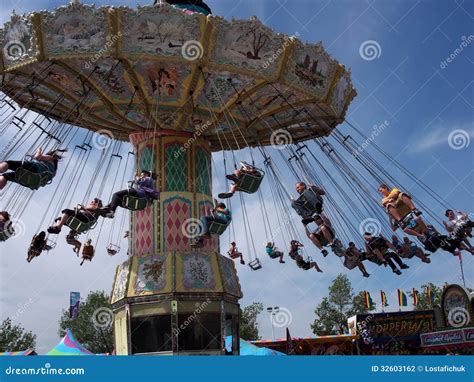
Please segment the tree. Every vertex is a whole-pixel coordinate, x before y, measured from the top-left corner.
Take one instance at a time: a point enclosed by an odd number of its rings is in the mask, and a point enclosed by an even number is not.
[[[0,325],[0,352],[18,351],[22,350],[33,349],[36,347],[36,335],[29,331],[28,331],[19,325],[13,325],[10,318],[6,318]]]
[[[425,310],[432,309],[436,305],[441,306],[441,296],[443,291],[443,287],[438,287],[430,282],[421,286],[421,290],[418,291],[418,303],[416,307],[413,308],[416,310]],[[430,305],[428,301],[427,290],[428,286],[430,288],[433,304]],[[408,295],[413,299],[413,294],[411,290]]]
[[[350,282],[347,275],[339,274],[329,287],[329,292],[328,296],[323,298],[322,302],[318,305],[315,311],[316,318],[311,326],[313,333],[320,335],[341,334],[348,331],[347,319],[353,315],[365,313],[368,311],[365,306],[363,291],[355,296]]]
[[[63,310],[59,322],[59,331],[58,333],[61,338],[65,335],[67,329],[71,330],[75,338],[86,348],[94,353],[112,353],[114,347],[113,336],[113,315],[109,301],[109,296],[103,291],[95,291],[88,294],[85,302],[81,302],[78,316],[74,319],[69,318],[69,309]]]
[[[254,340],[259,339],[259,332],[257,320],[258,316],[263,310],[263,304],[259,302],[253,302],[253,303],[243,308],[241,311],[240,330],[239,335],[241,339],[248,340]]]

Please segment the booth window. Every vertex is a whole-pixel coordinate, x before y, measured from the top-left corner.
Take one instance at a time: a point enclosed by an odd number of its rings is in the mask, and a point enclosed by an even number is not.
[[[132,318],[131,323],[131,332],[132,354],[159,352],[168,351],[172,351],[171,322],[171,315],[156,315],[158,316],[140,317]]]
[[[221,317],[220,313],[200,313],[195,316],[191,314],[180,314],[178,317],[178,345],[180,351],[207,350],[219,350],[221,347]]]

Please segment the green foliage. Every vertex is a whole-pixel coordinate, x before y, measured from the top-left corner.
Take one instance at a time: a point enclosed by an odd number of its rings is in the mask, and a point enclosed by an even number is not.
[[[443,291],[443,287],[439,287],[430,282],[421,286],[421,290],[418,290],[418,305],[413,309],[418,310],[427,310],[432,309],[435,305],[441,306],[441,296]],[[427,287],[430,287],[433,303],[431,306],[429,305],[426,290]],[[413,295],[412,291],[408,292],[409,297],[413,299]]]
[[[356,314],[360,314],[368,312],[365,306],[363,291],[355,295],[347,275],[339,274],[329,287],[329,293],[315,309],[316,318],[311,326],[313,333],[320,335],[343,334],[348,331],[347,319]]]
[[[10,318],[6,318],[0,325],[0,352],[20,351],[30,349],[34,349],[36,346],[36,335],[30,331],[26,331],[24,328],[19,325],[13,325]]]
[[[65,335],[67,329],[71,330],[74,336],[85,348],[94,353],[111,353],[114,347],[113,334],[113,317],[108,295],[103,291],[90,292],[85,301],[81,302],[78,316],[74,319],[69,318],[69,309],[63,310],[59,322],[59,331],[58,333],[61,338]]]
[[[259,302],[253,302],[253,303],[245,307],[241,310],[240,331],[239,335],[241,339],[248,340],[253,340],[260,339],[259,334],[257,319],[259,314],[263,311],[263,304]]]

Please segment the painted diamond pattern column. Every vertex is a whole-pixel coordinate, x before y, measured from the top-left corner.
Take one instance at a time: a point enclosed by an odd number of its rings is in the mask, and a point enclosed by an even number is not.
[[[186,230],[183,230],[183,224],[192,217],[192,201],[183,197],[175,196],[163,201],[163,223],[164,251],[188,251],[191,249],[190,244],[190,239],[185,234]]]

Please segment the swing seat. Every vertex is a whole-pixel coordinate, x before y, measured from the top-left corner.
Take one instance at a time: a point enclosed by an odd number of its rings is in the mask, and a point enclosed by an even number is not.
[[[262,266],[259,259],[257,258],[255,258],[255,260],[250,261],[248,264],[251,269],[255,271],[261,269],[262,267]]]
[[[211,234],[222,235],[226,230],[230,223],[221,223],[216,221],[212,221],[209,225],[208,233]]]
[[[44,171],[36,173],[32,172],[21,167],[19,167],[15,172],[15,179],[17,183],[32,190],[36,190],[47,185],[51,183],[55,175],[48,171]]]
[[[322,205],[318,204],[320,203],[314,205],[309,202],[306,197],[302,194],[294,201],[298,204],[306,211],[305,216],[309,216],[308,217],[312,216],[316,214],[321,214],[322,210]]]
[[[145,210],[150,204],[149,199],[145,197],[137,197],[129,195],[125,197],[124,198],[122,207],[129,210],[134,211],[138,211]]]
[[[297,256],[301,254],[299,250],[296,252],[294,252],[290,251],[289,253],[289,257],[294,260],[295,260]]]
[[[416,216],[413,211],[411,211],[401,219],[398,223],[402,230],[406,229],[404,228],[409,228],[418,232],[421,228],[416,219]]]
[[[228,252],[228,256],[233,259],[235,259],[240,258],[241,254],[240,252],[233,252],[235,253]]]
[[[345,257],[343,265],[348,269],[351,270],[355,268],[358,265],[359,261],[356,257]]]
[[[313,261],[312,257],[308,256],[305,261],[305,263],[301,266],[301,270],[302,269],[306,271],[311,269],[311,264]]]
[[[65,225],[67,226],[79,234],[83,233],[90,230],[94,228],[97,223],[97,219],[93,218],[89,218],[91,219],[87,222],[84,222],[80,220],[74,216],[71,216],[67,221]]]
[[[268,254],[271,259],[275,259],[280,257],[281,253],[278,251],[274,251],[270,254]]]
[[[336,238],[333,242],[332,246],[331,244],[331,249],[334,254],[339,257],[344,257],[345,251],[343,246],[341,242],[337,239]]]
[[[109,244],[107,247],[107,253],[111,256],[113,256],[119,253],[120,251],[120,247],[116,245],[112,244]]]
[[[15,231],[14,229],[11,221],[8,221],[0,232],[0,242],[3,242],[14,236],[15,236]]]
[[[259,188],[262,181],[264,177],[264,172],[261,170],[257,170],[259,171],[259,175],[244,173],[241,176],[240,180],[236,183],[236,187],[237,191],[239,191],[251,194],[256,192]]]
[[[49,247],[49,250],[53,250],[56,246],[56,242],[53,241],[49,239],[47,239],[46,242],[46,247]]]
[[[28,257],[29,259],[31,254],[32,258],[39,257],[41,255],[41,251],[37,249],[31,248],[28,251]]]

